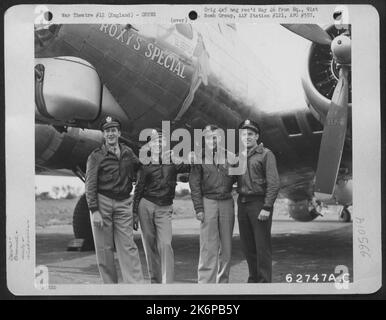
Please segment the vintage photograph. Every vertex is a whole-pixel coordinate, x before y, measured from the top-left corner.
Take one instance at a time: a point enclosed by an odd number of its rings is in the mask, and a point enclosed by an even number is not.
[[[47,269],[49,284],[161,284],[332,283],[353,282],[353,204],[351,52],[351,24],[284,24],[274,23],[246,24],[213,22],[209,23],[146,24],[54,24],[34,26],[35,154],[35,197],[36,265]]]

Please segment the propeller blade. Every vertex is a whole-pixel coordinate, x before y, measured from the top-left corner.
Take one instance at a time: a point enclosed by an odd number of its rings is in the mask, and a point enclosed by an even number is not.
[[[319,26],[315,24],[282,24],[282,26],[295,33],[302,37],[307,39],[315,43],[317,43],[323,45],[330,45],[332,40],[328,33],[323,29]]]
[[[325,122],[323,134],[319,154],[318,164],[317,166],[315,188],[315,195],[317,199],[322,200],[330,199],[333,193],[340,165],[346,135],[348,116],[348,91],[349,87],[348,80],[348,66],[342,65],[339,76],[339,80],[333,94],[330,106]]]

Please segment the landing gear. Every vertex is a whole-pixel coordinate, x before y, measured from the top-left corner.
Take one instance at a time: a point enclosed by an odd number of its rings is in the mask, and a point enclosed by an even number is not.
[[[78,201],[77,205],[75,207],[73,217],[73,228],[75,239],[71,241],[68,247],[68,251],[91,251],[95,250],[89,211],[85,195],[82,195]]]
[[[351,222],[351,215],[350,211],[349,211],[347,206],[344,206],[344,207],[339,217],[339,219],[341,222],[345,222],[346,223]]]
[[[85,194],[79,198],[79,199],[75,207],[73,217],[73,230],[75,239],[70,242],[67,249],[69,251],[91,251],[95,250],[94,242],[91,223],[89,210]],[[73,169],[73,173],[80,179],[85,183],[85,174],[83,170],[78,166]]]

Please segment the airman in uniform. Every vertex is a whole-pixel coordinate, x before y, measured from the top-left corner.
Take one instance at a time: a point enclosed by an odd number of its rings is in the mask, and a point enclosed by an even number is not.
[[[238,199],[238,218],[242,248],[247,260],[249,271],[249,275],[248,282],[255,283],[272,282],[272,262],[271,231],[273,206],[279,191],[280,186],[280,182],[274,154],[261,143],[259,143],[261,133],[259,125],[255,122],[251,120],[245,120],[239,125],[239,129],[244,129],[241,134],[242,143],[246,146],[246,172],[238,177],[238,183],[237,190],[239,194]]]
[[[131,203],[130,198],[133,180],[140,165],[139,160],[128,146],[118,143],[118,139],[121,133],[120,121],[109,116],[104,119],[101,126],[104,136],[105,142],[101,147],[93,151],[88,158],[87,165],[85,189],[87,202],[90,212],[98,266],[101,277],[104,283],[118,283],[118,278],[114,260],[114,246],[115,246],[124,283],[143,283],[143,275],[137,246],[134,241],[133,228],[133,217],[129,207]]]
[[[151,162],[147,165],[143,165],[140,170],[137,184],[135,189],[133,207],[133,211],[136,223],[134,228],[138,227],[138,219],[140,224],[147,263],[151,283],[172,283],[174,280],[174,255],[172,245],[172,224],[173,202],[175,195],[175,190],[177,183],[177,173],[190,172],[190,165],[182,163],[176,164],[176,161],[172,161],[173,154],[168,150],[164,155],[161,151],[165,145],[165,138],[161,130],[154,129],[152,135],[148,140],[148,145],[151,152]]]
[[[213,156],[204,158],[212,160],[209,162],[204,160],[202,164],[193,164],[189,179],[192,199],[197,219],[201,221],[200,230],[200,253],[198,271],[198,283],[228,283],[229,279],[232,245],[232,238],[235,220],[234,205],[234,201],[232,195],[232,186],[234,182],[234,177],[229,175],[227,163],[223,153],[219,152],[220,135],[217,134],[219,128],[214,125],[207,125],[204,129],[204,136],[206,148]]]

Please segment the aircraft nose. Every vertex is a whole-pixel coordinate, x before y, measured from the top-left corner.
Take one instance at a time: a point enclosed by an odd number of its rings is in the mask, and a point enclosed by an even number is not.
[[[53,40],[61,27],[62,26],[57,24],[53,24],[48,26],[44,25],[36,25],[34,29],[35,35],[35,47],[36,49],[44,47]]]

